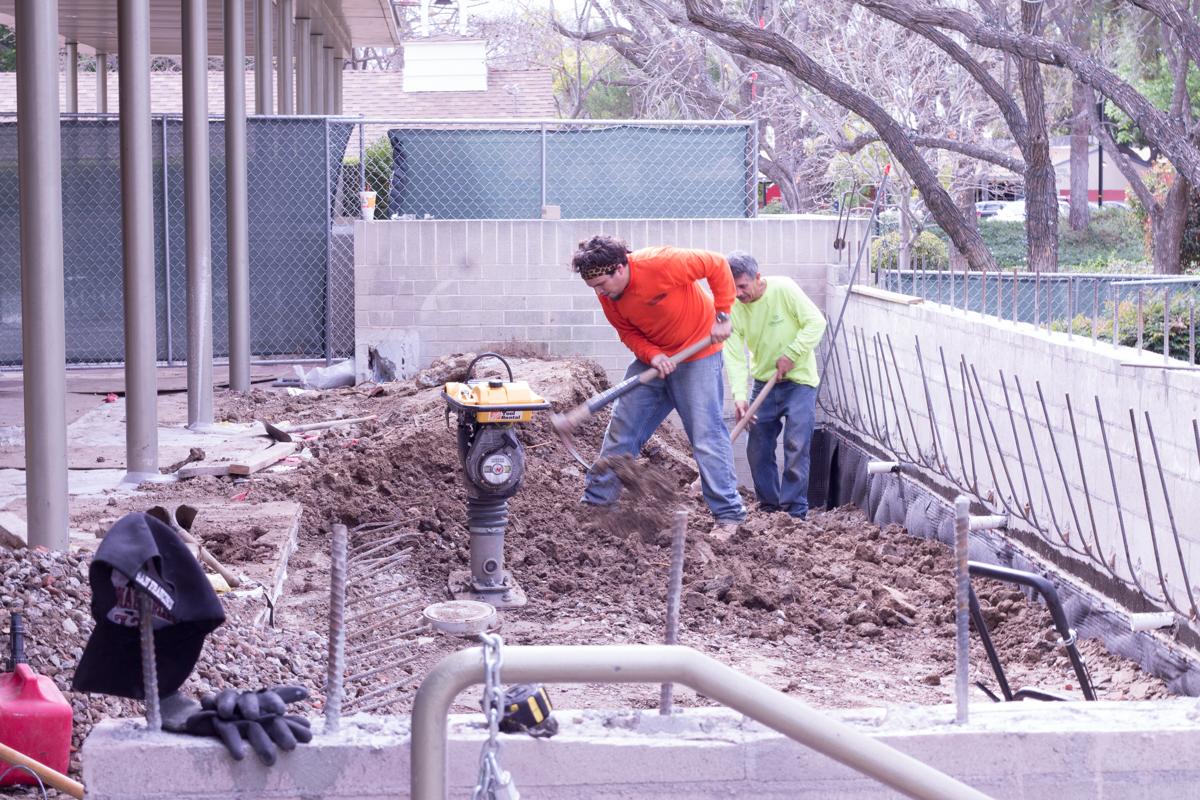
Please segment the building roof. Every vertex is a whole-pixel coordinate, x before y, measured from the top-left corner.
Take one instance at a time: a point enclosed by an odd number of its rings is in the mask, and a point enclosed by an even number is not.
[[[497,119],[504,118],[543,119],[557,117],[550,70],[488,70],[488,91],[403,93],[403,76],[401,71],[343,71],[343,107],[345,115],[387,120]],[[154,72],[151,76],[151,103],[153,113],[179,113],[182,109],[182,73]],[[79,111],[85,113],[96,110],[96,82],[94,72],[79,72]],[[209,114],[222,114],[224,109],[223,72],[211,71],[208,82]],[[16,73],[0,73],[0,112],[16,111]],[[118,81],[116,73],[110,73],[107,84],[110,113],[118,111]],[[248,71],[246,76],[248,112],[253,113],[253,73]],[[64,83],[60,78],[60,99]]]

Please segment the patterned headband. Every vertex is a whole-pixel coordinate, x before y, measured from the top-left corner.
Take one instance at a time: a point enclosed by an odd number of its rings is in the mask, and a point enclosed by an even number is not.
[[[619,268],[621,264],[614,264],[610,265],[596,265],[582,266],[579,270],[580,277],[586,281],[603,276],[613,275]]]

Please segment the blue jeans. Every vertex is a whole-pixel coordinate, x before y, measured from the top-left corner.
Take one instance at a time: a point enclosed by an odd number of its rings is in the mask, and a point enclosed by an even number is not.
[[[600,453],[601,458],[625,455],[637,458],[642,447],[673,409],[678,412],[693,449],[701,479],[703,496],[714,517],[720,521],[735,521],[744,518],[745,510],[738,492],[729,431],[723,419],[723,356],[718,352],[699,360],[683,363],[665,380],[657,378],[632,390],[615,402]],[[588,472],[583,502],[605,507],[616,503],[621,489],[619,480],[611,470]],[[649,369],[648,364],[635,360],[626,371],[627,378]]]
[[[747,455],[758,500],[764,506],[781,508],[794,517],[802,517],[808,512],[808,491],[810,467],[810,451],[813,432],[817,391],[815,387],[784,381],[776,385],[756,413],[757,421],[750,427],[747,448]],[[781,482],[776,460],[776,442],[782,429],[784,436],[784,462]],[[756,380],[754,386],[754,398],[758,395],[764,384]]]

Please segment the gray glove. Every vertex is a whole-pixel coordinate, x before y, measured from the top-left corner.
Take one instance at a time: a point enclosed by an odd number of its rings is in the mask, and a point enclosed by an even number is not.
[[[285,713],[287,703],[307,699],[309,693],[301,686],[279,686],[272,689],[240,693],[229,688],[217,694],[204,694],[200,702],[175,694],[162,700],[163,728],[168,731],[219,738],[235,760],[243,760],[248,742],[263,763],[269,766],[275,763],[279,749],[290,751],[299,743],[306,743],[312,739],[310,724],[306,718]]]

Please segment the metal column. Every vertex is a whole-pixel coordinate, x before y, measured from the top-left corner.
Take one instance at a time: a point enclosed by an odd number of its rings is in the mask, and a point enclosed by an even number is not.
[[[126,481],[141,482],[159,475],[157,420],[156,362],[157,356],[153,187],[153,158],[150,79],[150,43],[149,0],[120,0],[118,7],[119,56],[122,67],[118,75],[122,216],[123,288],[126,406]]]
[[[243,0],[224,0],[225,130],[226,204],[228,303],[229,387],[233,392],[248,392],[250,387],[248,211],[247,188],[247,126],[245,106],[245,16]],[[265,84],[269,96],[269,56],[264,60],[256,60],[256,64],[268,64],[265,81],[256,75],[257,101],[261,103]],[[259,107],[261,114],[270,112],[268,98],[265,112]],[[260,19],[266,15],[259,2]],[[262,59],[262,46],[257,51]]]
[[[323,53],[322,69],[323,73],[323,113],[332,114],[336,113],[334,101],[335,94],[334,61],[334,48],[325,46]]]
[[[304,115],[312,113],[310,102],[311,98],[312,58],[311,35],[311,19],[305,18],[295,18],[295,90],[295,114]]]
[[[332,113],[339,115],[343,113],[343,82],[345,66],[345,59],[340,57],[335,57],[333,74],[334,82],[334,92]]]
[[[14,11],[21,44],[17,51],[17,119],[21,282],[22,350],[26,451],[26,484],[28,545],[66,551],[68,545],[68,514],[65,361],[65,324],[61,184],[61,140],[58,93],[58,3],[44,0],[17,0]]]
[[[183,0],[183,107],[185,238],[186,267],[188,426],[194,429],[208,428],[213,422],[212,341],[212,280],[208,121],[207,116],[207,47],[206,0]]]
[[[255,7],[255,108],[257,115],[271,114],[273,110],[273,79],[272,71],[273,49],[272,35],[273,25],[272,0],[256,0]]]
[[[310,36],[310,46],[311,50],[309,63],[310,73],[310,97],[309,101],[310,113],[315,114],[324,114],[323,102],[324,96],[324,79],[323,46],[324,34],[316,33]]]
[[[66,65],[64,86],[65,108],[65,113],[78,113],[78,44],[74,42],[66,42]]]
[[[277,79],[278,85],[278,113],[282,115],[294,114],[296,110],[294,84],[295,86],[294,45],[295,39],[294,0],[280,0],[278,4],[278,33],[279,49]]]
[[[107,95],[108,53],[98,52],[96,55],[96,111],[102,114],[108,112]]]

